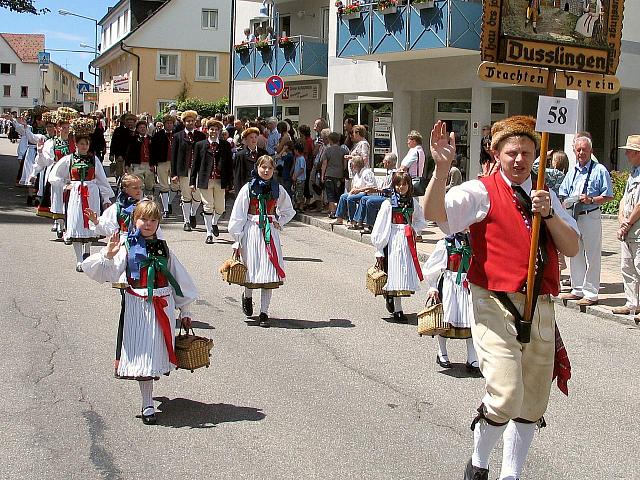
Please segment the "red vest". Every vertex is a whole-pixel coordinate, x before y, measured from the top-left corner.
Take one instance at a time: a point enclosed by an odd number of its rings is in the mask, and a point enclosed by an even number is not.
[[[489,194],[490,206],[487,216],[481,221],[470,226],[472,254],[472,258],[467,278],[470,282],[491,291],[510,292],[522,292],[526,284],[531,236],[530,228],[520,210],[512,188],[505,181],[499,171],[492,175],[480,179]],[[546,247],[548,260],[545,266],[541,288],[539,294],[548,294],[557,295],[559,291],[559,270],[557,250],[551,236],[547,233]]]

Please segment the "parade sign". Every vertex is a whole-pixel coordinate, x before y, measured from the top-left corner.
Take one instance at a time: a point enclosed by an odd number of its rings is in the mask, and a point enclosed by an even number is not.
[[[482,61],[554,68],[563,70],[615,75],[619,62],[622,32],[623,0],[598,0],[546,2],[539,0],[485,0],[483,4],[483,25],[481,45]]]
[[[525,86],[539,88],[545,88],[547,84],[549,73],[547,69],[504,64],[498,64],[491,62],[484,62],[479,65],[478,74],[481,79],[489,82],[504,83],[512,85]]]
[[[560,134],[573,134],[577,131],[578,99],[560,97],[540,96],[538,103],[538,109],[536,119],[536,131]]]

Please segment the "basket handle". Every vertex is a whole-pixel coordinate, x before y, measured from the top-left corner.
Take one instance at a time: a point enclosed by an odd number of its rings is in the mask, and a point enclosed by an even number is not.
[[[181,322],[179,331],[179,335],[182,335],[183,327],[182,320]],[[191,335],[194,335],[195,337],[195,333],[192,326],[190,330],[191,330]],[[186,335],[189,335],[189,329],[185,328],[185,331]]]

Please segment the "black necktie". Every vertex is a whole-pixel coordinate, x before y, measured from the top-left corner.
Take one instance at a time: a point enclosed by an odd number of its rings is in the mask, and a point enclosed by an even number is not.
[[[531,220],[532,216],[532,202],[530,197],[520,185],[512,185],[515,197],[520,207],[521,212],[526,215],[528,220]]]

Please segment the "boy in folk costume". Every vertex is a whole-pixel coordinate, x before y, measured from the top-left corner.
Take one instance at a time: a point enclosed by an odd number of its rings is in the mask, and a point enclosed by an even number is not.
[[[421,230],[427,225],[418,199],[412,197],[413,192],[411,177],[407,172],[397,172],[393,175],[392,184],[394,191],[391,197],[383,202],[378,213],[371,235],[371,242],[377,248],[376,257],[378,267],[386,272],[388,276],[386,284],[383,288],[385,295],[387,310],[393,314],[393,321],[400,323],[407,323],[409,319],[403,314],[401,298],[410,296],[420,289],[420,283],[423,279],[422,270],[418,259],[416,247],[416,232]]]
[[[99,282],[117,282],[122,274],[126,274],[128,286],[124,293],[124,307],[122,335],[118,340],[119,359],[115,364],[115,378],[138,380],[142,398],[142,421],[146,424],[155,424],[157,420],[153,400],[153,381],[175,369],[177,362],[174,349],[176,309],[180,311],[178,317],[185,328],[191,328],[189,306],[199,295],[191,277],[163,240],[159,240],[156,234],[162,214],[157,204],[151,199],[138,202],[133,213],[132,230],[123,244],[118,233],[110,237],[107,246],[84,261],[82,267],[89,277]]]
[[[172,170],[172,181],[179,182],[182,198],[182,206],[184,221],[184,231],[191,231],[196,225],[196,214],[201,202],[201,196],[199,191],[192,191],[189,185],[192,167],[195,155],[195,143],[206,139],[206,135],[195,128],[195,124],[197,116],[197,112],[190,110],[182,113],[181,118],[185,129],[173,135]]]
[[[129,144],[135,133],[135,125],[137,121],[137,117],[129,112],[120,116],[120,123],[117,128],[113,131],[110,144],[110,156],[112,156],[113,167],[113,173],[116,179],[120,179],[124,172],[125,161]]]
[[[466,339],[467,354],[466,369],[477,376],[480,372],[471,334],[472,306],[470,300],[469,286],[466,277],[471,255],[469,235],[465,233],[457,233],[438,241],[433,252],[425,263],[423,269],[426,280],[429,286],[428,298],[436,303],[442,302],[444,321],[451,326],[447,331],[437,336],[439,345],[436,363],[443,368],[452,368],[446,345],[448,338],[461,339]]]
[[[242,297],[242,308],[247,317],[253,316],[252,289],[261,289],[261,304],[259,323],[261,327],[269,327],[268,310],[273,290],[283,284],[285,276],[280,237],[280,231],[295,215],[291,200],[285,189],[273,178],[275,163],[272,157],[266,155],[259,158],[252,174],[252,179],[239,190],[229,219],[228,230],[235,240],[233,247],[235,258],[241,257],[247,269],[246,283]]]
[[[143,181],[144,191],[144,195],[153,195],[155,183],[155,173],[151,163],[151,137],[147,135],[148,123],[144,120],[139,120],[136,124],[134,137],[130,140],[125,161],[126,171],[137,176]]]
[[[214,236],[219,237],[218,221],[225,209],[225,190],[233,187],[233,162],[230,144],[220,138],[220,133],[223,128],[223,124],[216,120],[212,119],[207,121],[206,127],[208,132],[208,139],[196,143],[194,162],[191,170],[190,185],[191,191],[195,192],[197,187],[202,199],[204,219],[207,232],[205,243],[212,244]]]
[[[268,154],[266,150],[258,147],[258,139],[260,135],[260,130],[255,127],[246,128],[242,133],[242,139],[244,144],[244,148],[236,153],[234,161],[234,184],[236,193],[239,192],[243,185],[250,181],[258,159]]]
[[[500,170],[488,177],[469,181],[450,189],[445,196],[447,175],[456,150],[454,133],[448,134],[444,122],[436,123],[431,134],[431,153],[437,165],[422,201],[428,219],[438,222],[443,230],[448,233],[470,230],[472,257],[467,277],[470,286],[473,309],[472,333],[481,371],[486,380],[486,393],[472,425],[474,432],[474,452],[465,469],[465,479],[488,479],[488,465],[491,452],[500,438],[504,440],[501,479],[516,479],[520,476],[537,424],[542,425],[549,398],[552,380],[557,374],[559,388],[566,393],[570,367],[555,324],[552,295],[558,295],[559,281],[558,252],[573,257],[578,251],[578,229],[575,221],[561,205],[554,192],[536,189],[530,172],[540,141],[533,117],[516,116],[495,123],[492,128],[492,153],[500,164]],[[532,211],[542,216],[537,284],[541,286],[535,294],[534,314],[531,324],[522,323],[531,239]]]
[[[91,242],[97,239],[96,233],[91,230],[88,215],[84,212],[89,208],[94,211],[99,211],[101,206],[106,209],[111,205],[110,199],[113,194],[102,165],[97,157],[89,152],[90,146],[90,137],[95,128],[93,120],[88,118],[77,118],[71,124],[77,151],[64,157],[55,164],[50,172],[49,179],[52,186],[59,187],[69,190],[69,199],[67,207],[67,226],[64,236],[66,241],[70,241],[73,245],[76,256],[76,271],[82,272],[82,260],[89,256]]]
[[[45,190],[45,195],[49,192],[50,200],[50,205],[49,210],[54,222],[54,226],[51,230],[56,232],[57,238],[62,239],[65,228],[65,223],[64,186],[59,185],[55,186],[49,182],[50,173],[56,163],[62,158],[70,154],[75,152],[75,144],[73,136],[70,132],[70,122],[77,117],[78,114],[76,110],[69,107],[61,107],[53,113],[53,119],[56,123],[57,135],[53,138],[46,141],[41,149],[38,149],[37,165],[44,170]]]
[[[156,129],[151,141],[151,165],[155,167],[159,186],[160,197],[163,210],[163,218],[167,218],[172,212],[172,203],[177,193],[179,187],[177,183],[171,181],[171,162],[172,158],[175,117],[171,115],[165,115],[163,118],[163,129]]]

